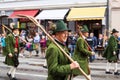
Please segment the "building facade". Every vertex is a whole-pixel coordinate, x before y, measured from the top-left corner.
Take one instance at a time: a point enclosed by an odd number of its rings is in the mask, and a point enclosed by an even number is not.
[[[113,28],[114,28],[118,30],[119,32],[120,30],[120,17],[119,19],[120,15],[120,0],[109,0],[109,6],[110,10],[109,8],[110,16],[109,14],[110,19],[109,23],[110,25],[109,26],[111,31]]]
[[[87,18],[87,19],[72,20],[71,18],[71,20],[67,20],[67,15],[69,15],[69,13],[72,9],[73,8],[92,8],[96,7],[94,8],[98,7],[96,8],[103,7],[107,7],[107,1],[105,0],[98,0],[100,1],[92,0],[1,0],[1,1],[0,5],[1,3],[0,9],[1,13],[4,12],[8,11],[9,10],[13,11],[13,13],[17,10],[25,10],[38,9],[41,11],[39,12],[46,10],[65,9],[69,9],[68,14],[67,12],[63,20],[67,22],[65,23],[67,23],[69,28],[74,31],[76,31],[77,30],[76,25],[78,23],[82,24],[81,23],[87,24],[88,28],[89,26],[90,31],[95,33],[97,37],[99,33],[103,33],[104,26],[106,26],[106,13],[105,11],[105,15],[104,19],[93,19],[93,16],[92,19]],[[17,21],[17,20],[21,21],[20,19],[16,18],[12,18],[13,21]],[[43,19],[46,21],[51,20],[49,19]],[[22,21],[22,25],[26,25],[24,24],[23,23],[25,22],[23,22]],[[45,21],[41,21],[39,22],[43,22]]]

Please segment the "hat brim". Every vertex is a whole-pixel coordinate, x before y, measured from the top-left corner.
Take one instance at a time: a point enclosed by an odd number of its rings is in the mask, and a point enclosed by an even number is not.
[[[73,30],[68,29],[68,32],[71,32]]]
[[[114,31],[116,32],[112,32],[112,34],[115,33],[119,33],[119,31]]]
[[[54,31],[54,33],[59,32],[66,31],[71,32],[71,30],[69,29],[64,29],[62,30]]]
[[[90,32],[88,31],[80,31],[85,33],[86,32]]]

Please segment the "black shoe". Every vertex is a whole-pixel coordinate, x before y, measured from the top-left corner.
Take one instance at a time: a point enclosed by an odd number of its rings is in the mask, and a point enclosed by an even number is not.
[[[105,71],[107,72],[104,73],[108,74],[112,74],[112,72]]]
[[[47,68],[47,66],[43,66],[43,68]]]
[[[10,79],[13,80],[17,80],[17,78],[13,77],[15,78]]]
[[[37,54],[34,56],[38,57],[40,55]]]
[[[7,75],[10,79],[11,78],[11,74],[7,73]]]
[[[116,72],[114,72],[114,75],[120,75],[120,73]]]

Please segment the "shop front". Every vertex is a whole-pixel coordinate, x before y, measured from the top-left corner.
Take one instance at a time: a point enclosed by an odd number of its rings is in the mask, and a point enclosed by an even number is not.
[[[39,20],[40,24],[43,25],[46,30],[49,31],[50,28],[49,23],[50,21],[55,22],[57,20],[64,20],[65,21],[66,16],[69,11],[69,9],[52,9],[48,10],[42,10],[35,18]]]
[[[26,15],[34,17],[38,14],[40,10],[17,10],[15,11],[8,17],[11,18],[15,21],[13,22],[16,23],[18,28],[20,28],[20,30],[25,30],[29,33],[33,33],[33,32],[37,31],[37,26],[34,25],[36,24],[33,24],[30,20],[26,18],[22,18],[17,16],[19,14]]]
[[[2,27],[2,23],[3,24],[9,27],[9,25],[12,21],[13,20],[8,18],[13,11],[6,11],[2,10],[4,11],[0,11],[0,34],[3,33]]]
[[[105,17],[105,13],[106,9],[105,7],[87,7],[83,8],[71,8],[71,9],[66,19],[67,19],[67,21],[74,23],[74,27],[75,25],[74,29],[71,30],[75,30],[77,33],[78,28],[77,25],[87,25],[89,29],[89,31],[94,33],[96,37],[97,35],[97,38],[99,33],[103,33],[103,27],[105,24],[103,26],[103,21]],[[69,27],[70,29],[72,27],[73,29],[73,25],[71,26],[70,24]]]

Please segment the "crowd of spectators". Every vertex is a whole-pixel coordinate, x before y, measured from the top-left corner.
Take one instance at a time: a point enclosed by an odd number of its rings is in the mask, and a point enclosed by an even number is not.
[[[45,52],[47,48],[47,43],[49,43],[49,39],[43,34],[41,33],[43,32],[35,32],[35,35],[30,34],[28,33],[24,30],[23,29],[20,33],[20,37],[25,40],[26,40],[26,42],[22,40],[20,40],[20,56],[22,57],[30,57],[34,56],[32,54],[33,50],[34,52],[35,50],[36,54],[35,56],[42,56],[40,57],[45,58]],[[101,34],[98,35],[98,39],[95,35],[94,37],[94,33],[89,33],[89,37],[86,40],[92,49],[97,55],[97,58],[94,54],[94,56],[90,56],[89,59],[90,62],[92,62],[96,59],[99,59],[100,60],[104,58],[102,57],[104,49],[107,45],[108,37],[106,36],[104,36]],[[67,45],[70,53],[71,58],[72,57],[74,53],[74,50],[76,46],[76,42],[79,36],[78,33],[74,32],[69,32],[69,34],[66,45]],[[3,53],[4,55],[3,50],[4,50],[6,45],[5,40],[5,34],[0,34],[0,53]],[[117,56],[119,60],[119,56],[120,44],[118,44],[118,53],[117,51],[118,56]],[[29,55],[28,53],[27,56],[24,55],[24,52],[25,50],[28,51]],[[120,41],[120,39],[118,36],[118,40]],[[105,38],[105,42],[103,41]]]

